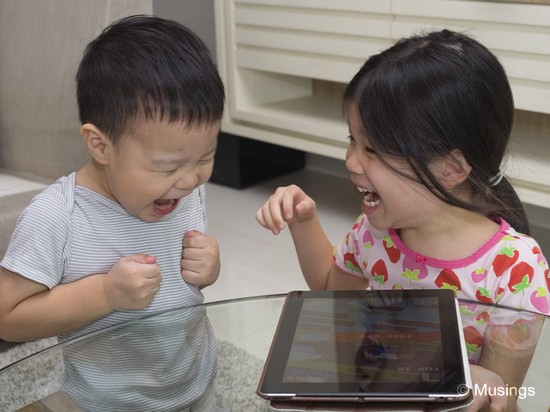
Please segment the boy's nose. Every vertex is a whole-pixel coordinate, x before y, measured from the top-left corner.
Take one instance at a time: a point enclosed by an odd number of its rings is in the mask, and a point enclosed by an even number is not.
[[[181,190],[187,190],[194,189],[198,184],[199,179],[197,175],[193,173],[189,173],[184,176],[178,180],[174,186],[176,189]]]

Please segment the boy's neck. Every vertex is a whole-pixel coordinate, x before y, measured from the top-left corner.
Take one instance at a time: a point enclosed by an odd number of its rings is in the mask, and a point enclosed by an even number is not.
[[[76,173],[76,185],[90,190],[110,199],[112,199],[106,181],[104,172],[102,166],[92,159],[82,168]]]

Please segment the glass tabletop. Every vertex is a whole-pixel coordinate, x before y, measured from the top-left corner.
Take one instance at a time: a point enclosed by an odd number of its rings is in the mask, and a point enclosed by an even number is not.
[[[0,410],[6,412],[20,410],[25,412],[49,411],[114,410],[112,394],[127,394],[126,400],[135,403],[136,407],[128,410],[179,410],[178,402],[188,401],[204,391],[211,392],[213,405],[221,398],[229,411],[271,411],[270,405],[255,393],[286,296],[282,294],[214,302],[195,307],[173,310],[114,326],[70,341],[58,344],[23,359],[0,370]],[[548,347],[550,340],[549,326],[543,326],[543,317],[531,313],[462,302],[461,311],[471,357],[475,357],[476,343],[481,336],[485,346],[485,356],[505,351],[510,360],[509,367],[517,368],[533,356],[532,362],[527,364],[525,378],[521,384],[518,404],[526,411],[546,411],[550,405],[550,387]],[[80,372],[83,367],[87,370],[86,375]],[[215,411],[214,406],[204,409]]]

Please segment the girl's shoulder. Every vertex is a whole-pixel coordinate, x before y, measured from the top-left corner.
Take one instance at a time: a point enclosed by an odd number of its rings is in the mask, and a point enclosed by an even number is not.
[[[543,254],[539,245],[535,239],[530,236],[520,233],[508,225],[498,243],[484,257],[489,271],[487,279],[492,279],[491,283],[496,287],[494,302],[499,305],[516,308],[547,315],[550,310],[550,270],[548,266],[548,262]]]
[[[533,237],[519,232],[503,221],[501,228],[501,235],[499,239],[487,253],[488,257],[493,259],[492,265],[496,273],[501,274],[507,269],[518,262],[535,260],[540,263],[544,261],[546,264],[546,260],[538,243]]]

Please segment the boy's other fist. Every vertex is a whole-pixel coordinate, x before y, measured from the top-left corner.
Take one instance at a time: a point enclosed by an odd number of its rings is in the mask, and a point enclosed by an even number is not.
[[[183,248],[181,264],[181,276],[187,282],[200,288],[211,285],[217,280],[220,270],[220,255],[218,243],[213,237],[195,230],[185,232],[183,243]]]

